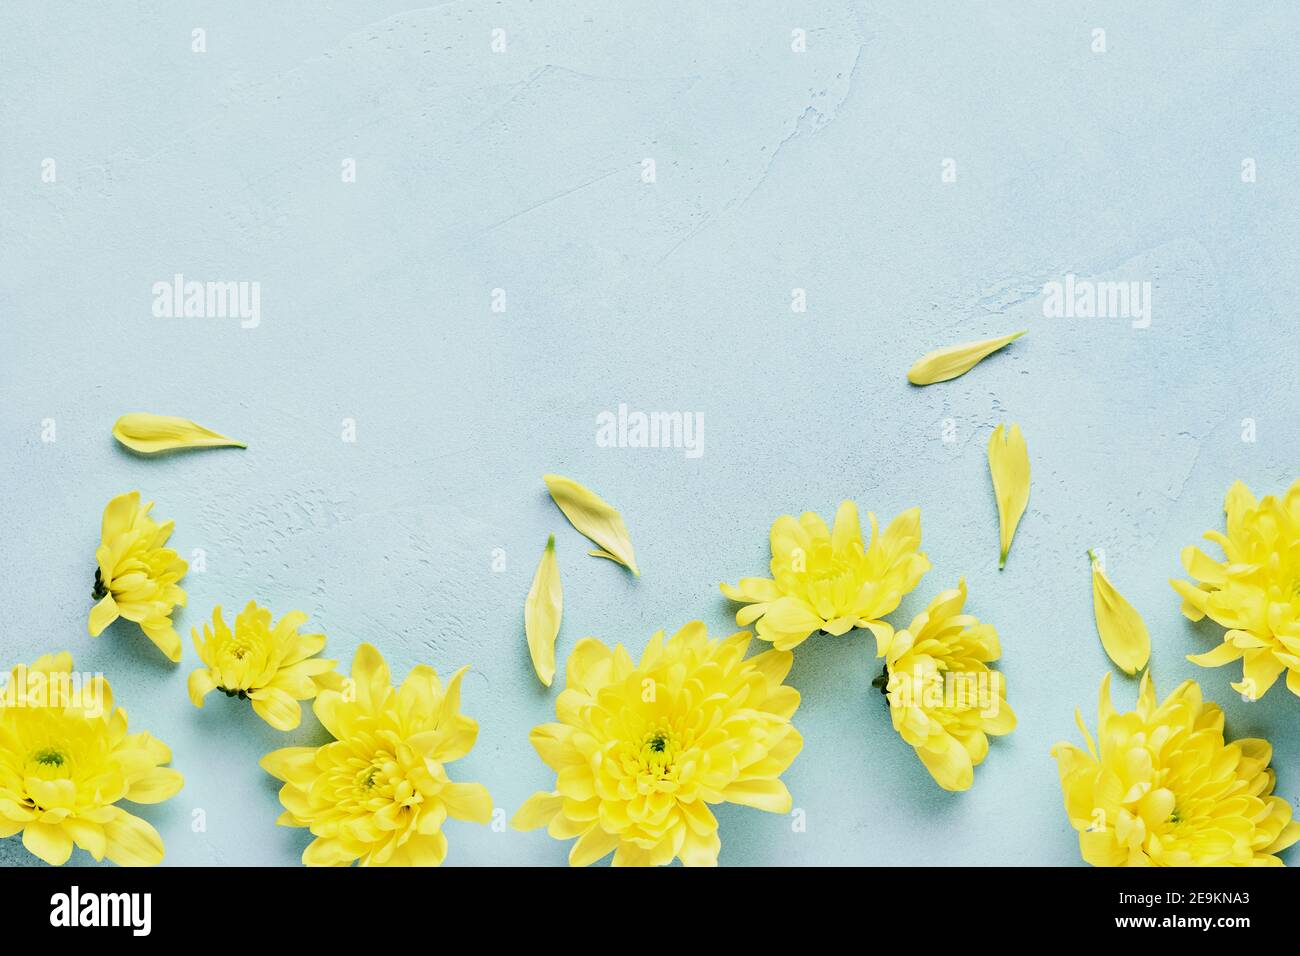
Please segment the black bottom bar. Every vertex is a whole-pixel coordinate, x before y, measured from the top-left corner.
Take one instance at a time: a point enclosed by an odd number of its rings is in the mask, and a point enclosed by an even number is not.
[[[394,945],[416,929],[446,942],[445,933],[482,935],[485,941],[526,933],[554,941],[579,928],[584,948],[600,938],[591,931],[603,928],[696,949],[701,941],[733,943],[754,939],[769,949],[782,935],[844,933],[864,944],[939,933],[1033,940],[1101,935],[1170,938],[1194,933],[1229,944],[1243,933],[1285,931],[1294,926],[1295,881],[1280,870],[912,869],[759,869],[639,871],[504,869],[356,870],[162,868],[149,870],[32,867],[0,871],[6,942],[34,935],[121,938],[130,947],[136,938],[258,947],[277,940]]]

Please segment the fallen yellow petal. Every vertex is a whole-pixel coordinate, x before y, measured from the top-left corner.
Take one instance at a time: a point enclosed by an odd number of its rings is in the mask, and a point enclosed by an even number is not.
[[[964,374],[989,355],[1026,334],[1026,329],[1005,336],[941,348],[923,355],[909,370],[907,377],[912,384],[922,386],[949,380]]]
[[[988,448],[988,458],[1000,519],[1000,552],[999,569],[1003,568],[1019,521],[1026,507],[1030,488],[1030,467],[1025,440],[1018,425],[1013,424],[1008,432],[1001,423],[992,434]]]
[[[545,474],[543,478],[554,501],[575,528],[600,547],[588,553],[594,556],[606,558],[629,568],[633,574],[639,576],[632,545],[620,513],[595,493],[571,479],[555,474]]]
[[[563,598],[555,551],[554,535],[550,535],[525,602],[525,632],[534,668],[542,683],[550,687],[555,671],[555,645],[562,618]]]
[[[1094,610],[1097,630],[1106,653],[1119,668],[1131,676],[1147,665],[1150,653],[1150,643],[1147,629],[1139,613],[1115,588],[1105,575],[1091,549],[1088,553],[1091,562]]]
[[[219,434],[188,419],[139,412],[122,415],[113,426],[113,435],[123,445],[139,453],[150,454],[184,448],[223,446],[247,447],[244,443]]]

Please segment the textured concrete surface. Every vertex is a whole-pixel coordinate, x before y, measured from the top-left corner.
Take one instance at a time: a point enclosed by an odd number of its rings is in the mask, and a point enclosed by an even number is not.
[[[1111,578],[1147,618],[1161,690],[1193,676],[1226,708],[1230,733],[1271,739],[1281,794],[1300,798],[1299,702],[1280,686],[1250,706],[1226,686],[1240,671],[1196,669],[1183,655],[1212,646],[1218,629],[1186,623],[1165,580],[1179,573],[1178,550],[1221,521],[1222,495],[1234,478],[1275,493],[1296,477],[1300,414],[1295,336],[1300,11],[1282,4],[938,3],[440,3],[82,5],[53,17],[42,3],[8,3],[0,14],[0,262],[0,440],[6,516],[2,564],[5,661],[67,647],[81,669],[105,671],[134,725],[169,741],[188,783],[173,801],[140,811],[163,832],[169,864],[293,864],[307,834],[276,826],[276,787],[255,763],[270,748],[325,739],[314,719],[284,736],[222,696],[197,712],[186,699],[190,625],[249,599],[309,612],[338,657],[373,641],[399,675],[420,661],[446,672],[470,662],[464,708],[481,722],[478,747],[451,772],[486,784],[506,813],[553,779],[528,746],[527,729],[551,716],[555,696],[533,678],[522,633],[522,601],[548,532],[556,532],[567,605],[559,656],[588,633],[640,650],[654,630],[701,617],[722,634],[735,628],[717,584],[765,569],[769,523],[781,512],[832,511],[843,496],[884,517],[919,504],[932,571],[893,618],[898,625],[964,574],[975,613],[998,626],[1018,731],[995,744],[968,794],[941,793],[888,723],[869,639],[860,633],[801,646],[793,674],[806,748],[785,777],[808,824],[740,807],[722,810],[723,863],[1077,864],[1049,746],[1075,734],[1075,706],[1092,721],[1105,659],[1093,628],[1086,548],[1106,547]],[[85,632],[100,513],[110,495],[136,487],[155,501],[183,554],[204,548],[208,570],[189,575],[185,662],[173,667],[129,624],[91,640]],[[624,510],[645,576],[594,559],[548,499],[539,476],[551,470],[588,482]],[[1006,571],[997,572],[997,519],[983,450],[992,426],[1019,421],[1033,457],[1034,489]],[[248,441],[250,448],[143,460],[114,445],[108,429],[128,409],[185,415]],[[261,320],[153,318],[151,286],[174,276],[260,282]],[[1041,287],[1064,277],[1152,282],[1153,320],[1044,318]],[[597,447],[595,417],[618,407],[704,414],[704,452]],[[449,864],[562,863],[567,843],[451,822]],[[918,391],[903,373],[928,348],[1025,327],[1031,334],[959,381]],[[31,862],[14,838],[0,843],[3,863]],[[1131,706],[1136,682],[1117,678],[1117,699]],[[792,312],[792,289],[806,289],[807,312]]]

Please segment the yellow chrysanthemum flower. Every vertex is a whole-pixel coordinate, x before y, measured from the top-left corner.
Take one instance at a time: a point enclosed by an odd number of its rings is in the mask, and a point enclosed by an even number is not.
[[[448,843],[440,828],[447,817],[484,823],[491,820],[492,800],[483,784],[451,782],[443,765],[466,755],[472,749],[479,729],[476,721],[460,712],[460,685],[467,666],[454,673],[445,690],[433,668],[418,664],[395,691],[384,659],[372,645],[362,644],[356,653],[348,686],[342,691],[327,688],[317,695],[312,709],[335,740],[321,747],[289,747],[265,755],[260,766],[283,782],[279,798],[286,809],[277,822],[284,826],[309,827],[316,839],[303,851],[302,863],[312,866],[346,866],[358,860],[362,866],[438,866],[444,861]]]
[[[73,675],[69,652],[43,656],[32,665],[14,668],[0,696],[0,838],[21,832],[25,848],[49,864],[60,865],[68,861],[75,843],[98,860],[107,859],[124,866],[157,865],[165,855],[162,839],[152,825],[115,805],[120,799],[140,804],[160,803],[180,791],[184,780],[178,771],[162,766],[171,760],[170,748],[147,733],[128,734],[127,713],[114,705],[108,682],[100,675]]]
[[[176,583],[187,573],[188,565],[174,550],[164,547],[173,530],[173,521],[157,524],[149,515],[153,502],[140,504],[139,491],[117,495],[108,503],[103,514],[101,544],[95,553],[98,564],[92,596],[99,602],[91,609],[88,622],[89,634],[97,636],[120,616],[139,624],[144,633],[175,663],[181,659],[181,640],[171,622],[173,607],[186,605],[186,592]]]
[[[661,630],[651,640],[637,666],[621,644],[611,650],[593,637],[580,640],[568,659],[565,689],[557,700],[558,723],[538,725],[529,737],[542,759],[558,773],[555,791],[536,793],[525,802],[511,822],[516,829],[529,830],[545,826],[554,839],[578,838],[569,855],[570,865],[586,866],[613,852],[613,865],[664,865],[679,857],[684,865],[716,865],[720,844],[716,820],[708,805],[728,802],[780,813],[791,810],[791,795],[779,777],[801,750],[802,739],[789,720],[799,704],[799,692],[782,683],[792,664],[792,654],[773,649],[744,661],[751,637],[743,631],[724,640],[710,640],[703,622],[691,622],[665,642]]]
[[[1295,481],[1281,501],[1270,495],[1258,501],[1241,481],[1234,483],[1225,497],[1226,534],[1208,530],[1203,537],[1220,545],[1226,558],[1218,563],[1194,545],[1182,549],[1182,564],[1197,583],[1181,580],[1169,582],[1183,598],[1182,612],[1195,622],[1207,616],[1228,629],[1222,645],[1206,653],[1187,657],[1192,663],[1211,668],[1243,658],[1243,680],[1230,685],[1247,699],[1256,700],[1273,686],[1283,669],[1287,670],[1287,688],[1300,697],[1300,480]]]
[[[1276,776],[1270,767],[1271,746],[1261,738],[1225,742],[1223,714],[1215,703],[1203,702],[1200,687],[1189,679],[1158,705],[1149,670],[1142,678],[1136,712],[1116,713],[1110,698],[1110,674],[1102,680],[1099,707],[1099,749],[1076,710],[1076,721],[1087,743],[1088,752],[1063,742],[1054,747],[1070,824],[1078,831],[1082,859],[1095,866],[1219,866],[1282,865],[1276,854],[1300,839],[1300,828],[1287,801],[1272,794]]]
[[[224,622],[220,605],[214,609],[211,626],[205,624],[202,639],[197,628],[192,628],[192,639],[205,667],[192,671],[187,684],[191,702],[202,709],[205,695],[216,688],[228,696],[251,700],[254,711],[271,726],[284,732],[296,728],[302,719],[299,701],[314,698],[321,688],[342,689],[342,679],[334,670],[336,661],[314,657],[324,648],[325,634],[299,634],[298,629],[308,617],[300,611],[291,611],[273,626],[271,612],[251,601],[237,617],[233,633]]]
[[[956,589],[944,591],[907,628],[878,640],[878,655],[885,658],[884,672],[872,683],[887,695],[893,727],[914,750],[935,781],[947,791],[969,790],[973,783],[973,768],[984,760],[988,751],[987,735],[1009,734],[1016,726],[1016,716],[1006,701],[1003,674],[987,666],[1000,657],[1000,645],[995,629],[962,612],[968,592],[962,579]]]
[[[868,513],[872,538],[864,548],[856,505],[846,500],[839,507],[832,532],[816,513],[805,513],[797,520],[786,514],[777,519],[770,530],[772,579],[745,578],[737,586],[719,585],[727,598],[748,604],[735,614],[741,628],[757,621],[756,634],[779,650],[791,650],[819,630],[838,636],[856,627],[870,628],[880,640],[892,633],[892,627],[880,619],[895,610],[903,597],[914,588],[931,564],[921,551],[920,509],[912,508],[897,516],[881,535],[874,514]]]

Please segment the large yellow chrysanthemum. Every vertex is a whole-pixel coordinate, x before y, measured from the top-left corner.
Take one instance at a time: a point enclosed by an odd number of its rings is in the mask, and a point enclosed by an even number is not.
[[[554,839],[578,838],[569,855],[570,865],[588,865],[614,851],[613,865],[663,865],[678,857],[685,865],[715,865],[720,847],[717,822],[708,805],[729,802],[780,813],[791,810],[791,795],[779,777],[801,750],[802,739],[789,720],[798,706],[799,692],[782,683],[792,664],[792,654],[772,649],[745,661],[751,635],[742,632],[723,640],[710,640],[704,623],[692,621],[665,642],[662,630],[652,638],[637,666],[621,644],[611,650],[593,637],[577,643],[567,662],[566,687],[556,702],[559,722],[537,726],[529,737],[542,759],[558,773],[555,790],[530,796],[511,822],[522,831],[546,826]]]
[[[1193,621],[1208,616],[1228,629],[1223,644],[1208,652],[1187,658],[1200,666],[1215,667],[1243,658],[1243,681],[1230,685],[1250,701],[1260,698],[1275,682],[1283,670],[1287,670],[1287,688],[1300,697],[1300,480],[1295,481],[1281,501],[1270,495],[1258,502],[1242,482],[1235,482],[1225,497],[1226,534],[1209,530],[1203,537],[1219,544],[1225,555],[1224,562],[1215,561],[1194,545],[1182,549],[1182,564],[1197,583],[1181,580],[1169,582],[1183,598],[1182,612]]]
[[[300,634],[298,630],[308,617],[300,611],[291,611],[272,626],[272,612],[251,601],[236,618],[234,631],[225,624],[220,606],[214,608],[211,625],[204,625],[202,639],[197,628],[192,628],[192,638],[204,666],[190,673],[188,684],[190,698],[195,707],[203,708],[204,697],[215,688],[232,697],[251,700],[254,711],[271,726],[286,732],[297,727],[301,719],[300,700],[312,699],[323,688],[341,689],[343,679],[334,671],[335,661],[314,656],[324,648],[325,634]]]
[[[428,665],[416,665],[398,689],[391,687],[389,669],[375,647],[363,643],[355,654],[351,679],[342,690],[322,690],[312,706],[317,717],[336,740],[319,748],[290,746],[265,755],[260,766],[285,783],[279,795],[286,810],[276,822],[286,826],[309,827],[316,839],[303,851],[302,862],[308,865],[346,866],[358,860],[362,866],[438,866],[445,858],[448,843],[440,828],[447,817],[485,823],[491,819],[492,801],[483,784],[451,782],[443,765],[468,754],[477,738],[478,724],[460,711],[460,685],[467,666],[455,673],[444,690],[436,672]]]
[[[1000,645],[995,629],[962,612],[968,592],[963,579],[956,589],[944,591],[905,629],[878,641],[878,656],[885,657],[885,671],[874,683],[887,695],[894,729],[911,745],[936,782],[947,791],[969,790],[973,783],[973,768],[984,760],[988,751],[987,735],[1005,735],[1016,727],[1016,717],[1005,699],[1005,682],[1001,673],[986,666],[1000,657]]]
[[[728,598],[748,604],[736,613],[737,625],[744,627],[756,621],[756,635],[780,650],[791,650],[819,629],[837,637],[856,627],[870,628],[879,638],[893,632],[889,624],[879,619],[895,610],[903,597],[914,588],[931,564],[921,551],[920,509],[912,508],[897,516],[883,534],[879,534],[875,514],[868,513],[872,538],[864,548],[856,505],[846,500],[839,507],[832,532],[815,513],[804,513],[798,520],[783,514],[771,526],[771,579],[745,578],[736,587],[724,583],[719,587]]]
[[[141,505],[139,491],[114,496],[105,508],[102,521],[101,546],[95,551],[98,565],[92,595],[98,602],[91,610],[88,621],[89,634],[97,636],[120,616],[139,624],[144,633],[174,662],[180,660],[182,651],[181,640],[171,622],[173,607],[186,605],[186,592],[176,584],[187,572],[188,566],[172,549],[164,547],[173,530],[173,522],[157,523],[149,515],[153,502]]]
[[[72,656],[66,652],[42,657],[29,667],[15,667],[0,699],[0,838],[22,832],[24,847],[50,865],[66,863],[75,843],[99,861],[105,858],[124,866],[157,865],[165,855],[162,839],[150,824],[115,805],[120,799],[141,804],[161,803],[179,791],[184,781],[179,771],[161,766],[171,761],[170,748],[147,733],[128,734],[127,712],[115,707],[108,683],[102,676],[72,675]]]
[[[1110,674],[1101,681],[1097,746],[1076,710],[1076,719],[1089,751],[1061,742],[1051,750],[1058,763],[1067,814],[1079,836],[1081,856],[1094,866],[1217,866],[1282,865],[1276,854],[1300,839],[1300,828],[1287,801],[1272,794],[1276,778],[1269,765],[1272,749],[1263,739],[1243,739],[1227,744],[1223,735],[1224,717],[1217,705],[1203,701],[1200,687],[1187,680],[1159,705],[1149,671],[1142,678],[1136,712],[1116,713],[1110,699]]]

